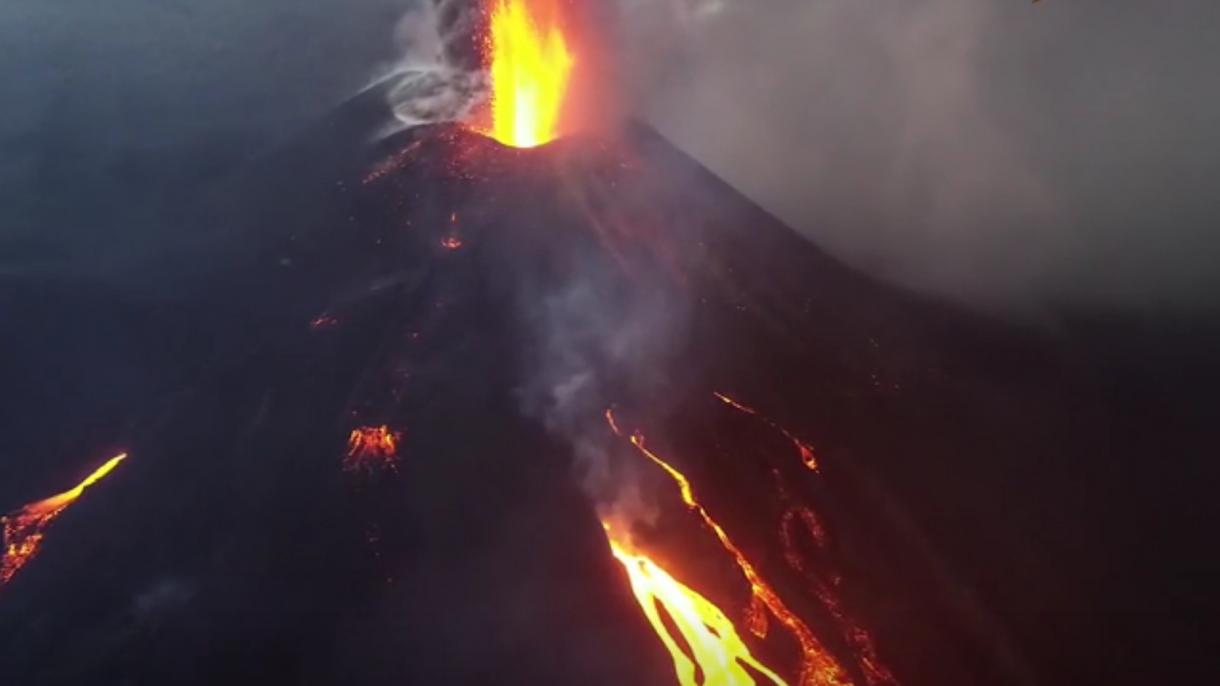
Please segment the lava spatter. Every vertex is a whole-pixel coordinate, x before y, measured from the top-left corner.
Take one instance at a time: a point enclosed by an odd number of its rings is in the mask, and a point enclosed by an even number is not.
[[[398,457],[398,446],[402,433],[391,430],[386,424],[378,426],[365,426],[354,428],[349,435],[346,453],[343,462],[343,470],[351,472],[358,471],[371,472],[388,469],[395,470]]]

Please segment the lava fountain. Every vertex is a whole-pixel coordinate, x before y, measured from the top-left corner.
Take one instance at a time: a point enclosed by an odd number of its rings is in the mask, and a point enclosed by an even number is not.
[[[488,44],[490,63],[492,125],[486,134],[506,145],[522,148],[535,147],[554,140],[559,134],[560,115],[568,88],[574,60],[560,23],[557,0],[493,0],[490,17]]]

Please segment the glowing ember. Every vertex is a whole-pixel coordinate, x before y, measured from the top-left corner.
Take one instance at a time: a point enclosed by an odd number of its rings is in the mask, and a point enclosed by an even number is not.
[[[559,24],[556,0],[495,0],[491,11],[489,48],[490,58],[492,126],[488,134],[505,145],[527,148],[547,143],[558,136],[559,118],[573,64],[573,58]]]
[[[766,609],[757,595],[752,595],[744,616],[747,628],[752,634],[761,639],[765,639],[769,631],[769,623],[767,618]]]
[[[814,448],[795,436],[791,433],[768,418],[762,415],[756,410],[722,393],[714,392],[714,396],[729,406],[742,412],[758,418],[784,435],[796,448],[803,464],[809,469],[815,472],[819,470],[819,465]]]
[[[0,587],[8,583],[36,554],[43,540],[46,529],[55,518],[80,497],[86,489],[106,476],[128,455],[122,453],[107,461],[72,489],[30,504],[0,519],[4,536],[4,553],[0,565]]]
[[[776,673],[753,657],[731,622],[721,610],[697,592],[678,581],[645,555],[628,553],[623,544],[615,540],[612,529],[607,526],[612,554],[622,563],[627,572],[634,595],[649,621],[671,655],[680,686],[695,686],[699,684],[751,685],[756,683],[749,668],[766,679],[767,683],[782,685],[786,684]],[[662,618],[661,609],[666,612],[689,650],[690,656],[683,649]],[[697,679],[700,671],[703,679]]]
[[[358,427],[352,430],[349,436],[347,453],[342,466],[347,471],[356,471],[361,470],[369,472],[381,469],[395,469],[397,457],[397,449],[401,434],[390,430],[387,425]]]
[[[323,313],[310,322],[310,329],[317,330],[327,329],[338,325],[339,322],[337,318],[331,315]]]
[[[800,675],[797,683],[801,686],[831,686],[851,684],[847,674],[817,638],[812,631],[783,601],[778,594],[730,538],[723,528],[696,499],[692,486],[686,476],[660,457],[645,447],[643,435],[637,433],[630,436],[630,443],[642,454],[668,474],[678,487],[682,499],[687,508],[699,516],[703,523],[716,537],[724,549],[732,558],[749,584],[753,595],[752,603],[760,603],[797,642],[801,657]],[[704,667],[705,674],[722,673],[724,660],[722,655],[719,662]],[[606,417],[613,431],[621,436],[612,413],[608,409]],[[753,684],[752,680],[740,681],[723,681],[706,683]],[[679,668],[680,681],[683,673],[675,656],[675,663]],[[661,639],[670,647],[672,640]],[[758,620],[754,619],[750,621],[757,626]],[[696,683],[682,681],[683,685]]]

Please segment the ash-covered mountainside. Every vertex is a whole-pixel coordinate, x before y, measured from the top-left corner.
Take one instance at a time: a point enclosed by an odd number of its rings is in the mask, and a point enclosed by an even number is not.
[[[1103,453],[1125,461],[1097,368],[1062,346],[880,284],[830,258],[641,125],[517,151],[457,126],[419,127],[367,144],[383,113],[371,93],[205,196],[197,244],[147,266],[116,294],[26,282],[9,300],[25,326],[5,342],[17,390],[38,398],[5,414],[9,452],[54,454],[36,467],[9,456],[0,505],[8,511],[69,485],[114,449],[130,456],[48,528],[41,550],[0,593],[0,670],[21,684],[268,683],[332,684],[475,683],[671,684],[675,668],[606,543],[610,521],[754,635],[755,656],[794,684],[814,652],[834,677],[808,683],[1001,684],[1131,677],[1098,657],[1111,649],[1088,618],[1124,605],[1086,585],[1114,548],[1105,501],[1089,494]],[[772,605],[758,611],[740,561],[712,536],[704,516],[714,517],[797,624]],[[680,470],[700,501],[694,509],[651,453]],[[82,369],[68,380],[55,373],[65,359]]]

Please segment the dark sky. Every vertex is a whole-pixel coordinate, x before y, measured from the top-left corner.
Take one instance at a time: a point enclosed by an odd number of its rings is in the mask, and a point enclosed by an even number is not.
[[[1216,229],[1220,141],[1212,127],[1219,119],[1220,5],[1204,0],[1046,0],[1035,5],[1017,0],[616,0],[622,12],[621,56],[636,107],[683,147],[833,253],[892,279],[974,302],[1032,305],[1063,301],[1111,306],[1217,306],[1220,298],[1220,234]],[[214,2],[116,0],[112,3],[10,1],[0,10],[6,109],[0,116],[0,199],[6,209],[0,240],[39,243],[39,249],[7,250],[3,270],[27,269],[48,250],[55,253],[138,252],[140,241],[171,240],[176,229],[158,210],[171,186],[203,179],[297,131],[386,70],[405,49],[400,19],[412,0]]]

